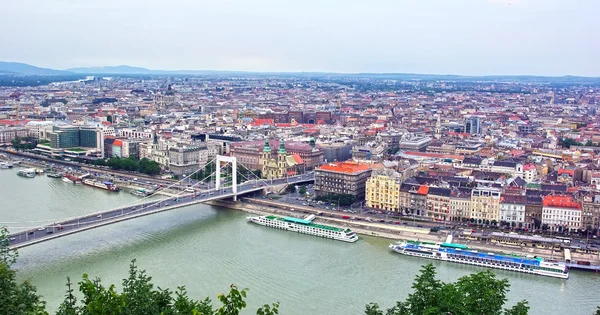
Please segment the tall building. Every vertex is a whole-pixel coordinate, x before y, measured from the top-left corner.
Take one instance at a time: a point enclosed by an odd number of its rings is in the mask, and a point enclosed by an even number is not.
[[[470,218],[482,223],[489,221],[499,221],[499,208],[501,196],[501,190],[493,187],[482,187],[473,188],[471,196],[471,211]]]
[[[400,210],[399,197],[401,181],[402,178],[401,174],[391,169],[385,169],[373,171],[371,175],[366,182],[366,189],[365,194],[366,206],[372,208],[398,212]]]
[[[359,163],[343,162],[325,164],[315,169],[315,182],[314,189],[317,196],[326,196],[329,194],[347,194],[356,196],[360,200],[364,199],[366,187],[366,182],[370,176],[372,171],[370,165]]]
[[[438,115],[435,127],[435,137],[436,139],[440,139],[441,137],[441,119],[440,115]]]
[[[473,116],[466,119],[465,126],[465,132],[471,134],[480,134],[481,130],[480,121],[480,117]]]
[[[50,147],[54,149],[83,147],[90,148],[96,148],[100,149],[101,147],[99,131],[96,127],[80,126],[53,126],[52,131],[47,132],[47,136],[50,141]]]
[[[451,189],[447,188],[435,187],[429,187],[429,188],[426,200],[426,213],[428,217],[436,221],[450,221],[450,203]]]
[[[499,207],[499,218],[500,222],[505,222],[509,224],[513,227],[523,227],[525,222],[525,218],[526,196],[508,195],[504,194],[502,198]]]
[[[98,146],[98,132],[95,127],[80,127],[79,132],[79,146],[84,147],[97,148]]]

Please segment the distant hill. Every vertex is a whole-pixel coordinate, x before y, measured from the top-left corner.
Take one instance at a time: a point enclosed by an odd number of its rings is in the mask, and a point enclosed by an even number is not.
[[[74,73],[89,74],[150,74],[156,72],[145,68],[128,66],[126,65],[121,65],[119,66],[114,66],[92,67],[85,67],[71,68],[66,70]]]
[[[156,70],[125,65],[93,67],[80,67],[63,70],[58,70],[38,67],[23,63],[0,61],[0,76],[10,77],[7,82],[12,82],[14,76],[60,76],[79,77],[87,75],[99,75],[126,76],[149,75],[159,76],[178,75],[236,76],[285,77],[300,77],[310,79],[344,80],[348,79],[359,78],[406,80],[421,80],[428,81],[433,80],[456,81],[481,81],[494,82],[498,81],[529,82],[538,82],[562,84],[583,84],[600,85],[600,77],[562,76],[554,77],[523,75],[498,75],[476,76],[452,75],[401,73],[342,73],[320,72],[257,72],[210,70]]]
[[[13,62],[6,62],[0,61],[0,74],[14,74],[37,75],[60,75],[71,74],[67,71],[64,71],[45,68],[38,67],[23,63]]]

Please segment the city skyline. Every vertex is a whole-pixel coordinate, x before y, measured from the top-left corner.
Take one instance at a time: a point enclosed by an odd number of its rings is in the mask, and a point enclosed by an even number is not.
[[[353,1],[333,1],[323,4],[312,1],[281,3],[270,0],[260,0],[249,3],[236,0],[198,3],[192,1],[180,0],[168,4],[158,1],[143,1],[88,3],[65,1],[49,3],[39,1],[6,3],[6,12],[13,12],[0,21],[0,26],[11,31],[0,34],[0,40],[10,44],[0,52],[0,60],[20,62],[56,69],[123,65],[166,70],[222,70],[264,72],[406,73],[476,75],[600,76],[600,68],[593,57],[600,53],[600,45],[591,40],[600,22],[594,19],[600,9],[593,0],[565,4],[559,0],[543,1],[538,0],[432,1],[427,3],[379,1],[377,5]]]

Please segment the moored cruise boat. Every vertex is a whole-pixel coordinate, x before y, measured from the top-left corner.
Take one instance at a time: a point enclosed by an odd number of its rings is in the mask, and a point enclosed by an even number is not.
[[[143,189],[136,189],[134,190],[130,190],[130,192],[131,194],[136,196],[145,197],[150,195],[154,192]]]
[[[62,179],[63,181],[68,183],[79,184],[81,183],[81,179],[79,177],[69,174],[65,174]]]
[[[11,163],[7,162],[0,162],[0,169],[8,169],[13,167],[13,165]]]
[[[34,169],[22,169],[17,172],[17,175],[24,177],[30,178],[34,178],[36,175],[36,173]]]
[[[503,254],[487,252],[480,252],[469,248],[463,245],[448,243],[435,243],[404,241],[389,246],[392,251],[406,255],[426,258],[478,266],[546,276],[567,279],[568,277],[568,267],[563,263],[547,261],[539,257],[525,257],[514,255]]]
[[[304,219],[300,219],[292,217],[280,217],[272,215],[267,216],[247,217],[250,222],[269,227],[275,228],[306,234],[312,235],[348,242],[356,242],[358,238],[357,234],[349,229],[345,229],[336,227],[311,223],[315,216],[311,215]]]
[[[50,172],[46,174],[47,177],[54,178],[62,178],[64,175],[60,173],[54,172]]]
[[[111,182],[102,182],[92,179],[83,179],[82,182],[85,186],[86,185],[107,190],[109,191],[118,192],[120,189],[117,185]]]

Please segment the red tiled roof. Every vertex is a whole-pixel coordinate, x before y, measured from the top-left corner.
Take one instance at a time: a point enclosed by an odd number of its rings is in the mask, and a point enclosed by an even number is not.
[[[567,174],[571,176],[574,176],[574,170],[563,169],[559,169],[558,171],[558,175]]]
[[[252,123],[251,125],[254,126],[270,125],[274,125],[274,119],[255,119]]]
[[[4,120],[0,120],[0,125],[10,126],[22,124],[26,124],[31,121],[29,120],[20,120],[2,119]]]
[[[426,195],[428,194],[429,186],[424,185],[420,186],[416,193],[422,195]]]
[[[304,162],[302,158],[301,158],[299,154],[292,154],[292,156],[298,165],[299,164],[304,164]]]
[[[332,163],[325,164],[319,167],[318,170],[322,170],[343,173],[358,173],[369,170],[371,168],[367,165],[362,163],[348,162],[336,162]]]
[[[548,195],[543,198],[543,206],[549,207],[570,208],[577,209],[581,209],[581,204],[577,202],[570,196],[558,196]]]

